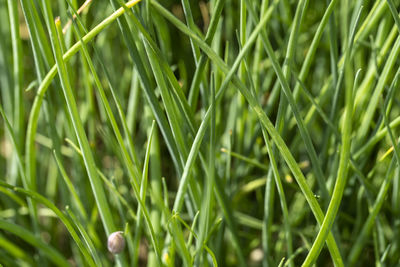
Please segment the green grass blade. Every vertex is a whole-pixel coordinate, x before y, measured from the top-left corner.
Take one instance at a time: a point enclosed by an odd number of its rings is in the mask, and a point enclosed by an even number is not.
[[[70,221],[56,206],[43,196],[35,192],[18,187],[13,186],[3,182],[0,182],[0,186],[4,188],[12,189],[13,190],[35,200],[36,201],[44,205],[53,211],[57,216],[63,223],[71,235],[81,252],[84,256],[87,262],[91,266],[96,266],[90,254],[86,248],[81,241],[73,226],[73,225]]]
[[[76,101],[72,89],[67,70],[61,51],[60,42],[57,37],[56,29],[49,1],[44,0],[42,2],[47,20],[48,31],[50,32],[51,41],[55,56],[57,68],[59,71],[59,75],[66,102],[68,107],[69,115],[72,120],[76,136],[79,142],[82,151],[86,169],[99,210],[105,232],[108,235],[116,230],[115,226],[103,187],[97,173],[94,160],[82,123],[77,107]]]
[[[17,225],[13,223],[8,222],[0,218],[0,229],[11,233],[19,237],[28,243],[32,245],[40,248],[43,252],[56,266],[60,266],[65,267],[70,266],[70,264],[64,257],[64,256],[52,247],[51,247],[40,239],[38,238],[32,233],[22,227]]]
[[[355,78],[354,85],[352,86],[346,83],[345,94],[345,109],[342,136],[342,142],[340,159],[338,172],[336,182],[331,200],[326,214],[316,239],[303,264],[303,266],[311,266],[316,260],[325,242],[327,236],[332,226],[341,202],[346,184],[348,173],[348,169],[350,161],[351,139],[352,127],[353,109],[354,105],[353,92],[357,85],[359,71]],[[362,10],[360,7],[352,28],[349,43],[346,52],[346,58],[349,60],[345,60],[345,72],[349,74],[350,64],[349,57],[350,57],[356,29]]]
[[[47,90],[58,71],[56,66],[53,66],[44,78],[40,85],[31,110],[27,126],[27,131],[25,143],[25,157],[27,172],[30,176],[34,176],[35,157],[35,153],[34,142],[37,129],[39,116],[44,97]],[[89,42],[91,40],[105,28],[109,25],[125,12],[124,8],[120,8],[111,15],[105,19],[95,27],[87,34],[82,38],[85,43]],[[76,42],[64,55],[62,60],[67,61],[75,54],[81,49],[81,42]],[[131,7],[136,4],[139,0],[133,0],[126,4]]]
[[[315,198],[294,158],[293,157],[288,148],[264,112],[256,101],[252,97],[250,93],[235,75],[232,82],[239,88],[259,118],[262,124],[267,130],[271,136],[297,180],[297,181],[303,192],[318,222],[322,224],[323,218],[323,214],[316,199]],[[229,73],[228,68],[225,64],[210,48],[185,26],[161,6],[153,2],[153,6],[164,16],[182,31],[191,36],[198,43],[200,47],[209,57],[213,62],[217,64],[220,69],[226,73]],[[338,263],[342,262],[341,257],[332,235],[330,235],[327,241],[332,253],[334,261]],[[246,51],[246,45],[250,46],[253,41],[254,44],[255,38],[262,28],[263,24],[267,22],[268,17],[264,16],[253,32],[254,36],[254,40],[249,37],[248,41],[241,51],[244,55]]]

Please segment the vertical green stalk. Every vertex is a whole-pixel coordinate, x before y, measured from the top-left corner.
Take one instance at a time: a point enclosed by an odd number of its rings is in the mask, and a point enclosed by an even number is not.
[[[181,0],[182,5],[187,23],[189,28],[194,31],[196,29],[196,25],[195,25],[191,9],[190,4],[188,0]],[[191,40],[190,41],[193,53],[194,59],[197,66],[199,61],[200,55],[200,51],[197,45]]]
[[[205,193],[203,196],[201,208],[200,219],[200,225],[197,249],[197,253],[196,256],[201,258],[199,262],[201,262],[201,260],[203,249],[206,244],[204,243],[207,236],[209,232],[209,226],[212,214],[213,208],[213,193],[214,189],[215,169],[215,126],[216,128],[215,121],[215,85],[212,79],[210,86],[211,90],[210,100],[211,116],[210,135],[209,158],[209,167],[206,173],[205,186]]]
[[[197,106],[197,102],[200,84],[207,61],[207,57],[203,54],[201,54],[191,85],[190,85],[188,102],[194,112]],[[215,34],[221,15],[225,2],[225,0],[217,0],[217,3],[215,4],[215,8],[213,12],[210,24],[208,30],[206,34],[205,41],[207,44],[211,44]]]
[[[255,42],[257,35],[261,32],[262,28],[269,19],[268,13],[262,18],[249,38],[248,41],[241,51],[233,67],[228,67],[215,53],[208,45],[201,40],[181,22],[172,15],[156,2],[152,2],[153,6],[164,16],[176,26],[180,30],[188,35],[196,41],[200,47],[208,56],[227,76],[224,82],[221,86],[223,89],[225,83],[228,83],[232,78],[234,86],[244,95],[258,117],[262,124],[267,130],[276,144],[288,165],[294,175],[319,224],[323,222],[323,213],[312,191],[308,185],[299,167],[289,149],[264,112],[257,102],[253,97],[245,85],[241,82],[237,76],[234,76],[234,72],[240,63],[241,57],[245,55],[250,46]],[[330,233],[327,242],[328,246],[335,264],[342,266],[342,259],[335,241]],[[283,83],[284,87],[286,86],[282,71],[278,64],[277,65],[275,56],[269,43],[269,54],[276,69],[278,76]],[[217,95],[217,100],[219,93],[223,90],[220,90]]]
[[[322,18],[320,23],[314,36],[303,64],[302,65],[299,76],[300,81],[304,82],[306,78],[307,77],[311,66],[314,59],[315,54],[321,38],[325,28],[334,9],[338,1],[339,0],[331,0]],[[293,93],[296,100],[298,95],[301,88],[299,84],[297,83],[296,85]]]
[[[262,28],[269,19],[268,12],[260,21],[246,43],[236,60],[234,66],[229,68],[215,53],[208,45],[201,40],[181,22],[172,15],[156,2],[152,2],[153,6],[164,16],[176,26],[180,30],[188,35],[196,41],[200,47],[208,56],[227,76],[224,82],[221,86],[222,87],[232,79],[235,86],[245,97],[263,125],[267,130],[276,144],[288,165],[294,175],[319,224],[323,222],[323,213],[312,191],[308,185],[299,167],[289,149],[264,112],[258,103],[253,97],[245,85],[241,82],[237,76],[234,76],[234,72],[240,63],[241,57],[245,55],[250,46],[255,42],[257,35],[261,32]],[[327,241],[329,249],[335,264],[342,266],[342,259],[335,241],[330,233]],[[282,71],[277,62],[270,43],[268,43],[269,54],[276,69],[278,76],[283,83],[283,87],[287,86]],[[219,93],[223,90],[220,90],[217,95],[217,100]]]
[[[85,133],[73,93],[67,70],[61,51],[61,45],[58,38],[50,3],[50,0],[42,0],[43,9],[46,20],[48,30],[50,35],[52,46],[61,83],[68,109],[74,128],[83,156],[83,158],[90,182],[94,196],[96,201],[106,234],[108,235],[116,230],[113,219],[101,181],[97,174],[95,162]]]
[[[248,114],[244,97],[238,92],[236,100],[237,102],[234,117],[236,117],[235,130],[237,138],[235,143],[237,144],[236,150],[240,153],[243,151],[244,143],[244,137],[246,130],[245,124],[248,119]],[[245,0],[240,0],[240,6],[239,35],[238,37],[239,47],[243,47],[246,42],[247,11],[246,4]],[[242,62],[238,69],[238,77],[244,82],[246,77],[245,72],[245,62],[246,58],[243,58]],[[240,116],[235,115],[240,113]]]
[[[22,54],[21,41],[19,29],[18,5],[17,1],[12,0],[8,0],[8,5],[10,21],[11,33],[13,65],[14,102],[14,106],[13,127],[14,131],[17,136],[17,143],[20,151],[22,149],[21,145],[24,139],[23,131],[24,129],[24,111],[23,96],[22,79],[23,73]]]
[[[323,246],[328,234],[331,229],[341,202],[347,178],[350,159],[352,126],[353,106],[354,102],[353,95],[353,91],[357,84],[359,71],[356,75],[353,86],[349,82],[350,79],[345,79],[346,83],[345,100],[345,107],[342,137],[342,142],[339,166],[337,177],[331,201],[317,237],[302,266],[311,266],[316,260]],[[350,61],[350,57],[354,40],[355,32],[362,10],[362,8],[360,8],[353,26],[346,52],[345,58],[347,59],[345,62],[345,73],[350,73],[351,68]]]
[[[181,173],[183,165],[179,158],[179,154],[171,130],[168,126],[167,120],[159,104],[156,96],[153,90],[154,84],[148,75],[149,67],[146,60],[144,60],[143,53],[141,53],[136,45],[135,41],[139,40],[137,35],[135,40],[133,34],[139,33],[135,28],[129,29],[129,27],[126,18],[120,17],[117,21],[133,61],[139,74],[139,76],[145,95],[152,110],[161,132],[166,141],[167,146],[170,152],[173,161],[178,173]],[[129,11],[130,6],[127,3],[118,10]],[[117,10],[116,0],[110,0],[113,7]]]
[[[289,258],[293,255],[293,251],[292,238],[290,222],[287,205],[285,194],[283,190],[283,187],[280,175],[279,174],[278,168],[274,153],[266,130],[262,128],[263,135],[267,148],[271,164],[271,168],[274,176],[275,185],[276,184],[279,197],[282,210],[284,225],[284,230],[286,239],[287,247],[287,257]],[[293,267],[293,263],[292,260],[289,264],[290,267]]]
[[[271,59],[273,67],[278,77],[278,79],[285,97],[282,96],[279,106],[277,122],[277,127],[279,132],[284,126],[283,122],[286,105],[286,101],[288,102],[291,110],[295,118],[302,138],[304,142],[311,161],[313,170],[319,185],[323,198],[327,200],[329,195],[327,191],[324,177],[316,152],[309,133],[305,126],[304,121],[301,116],[300,112],[289,86],[290,82],[290,64],[294,55],[298,33],[304,11],[308,2],[307,0],[303,0],[299,2],[292,31],[289,40],[289,44],[285,61],[285,65],[282,69],[278,63],[267,34],[265,30],[261,30],[261,37],[267,54]],[[258,15],[251,9],[254,18],[257,19]]]
[[[144,163],[142,177],[140,185],[140,197],[142,200],[145,205],[146,194],[148,179],[148,169],[152,144],[153,135],[154,133],[155,125],[154,121],[153,121],[148,137],[147,145]],[[137,209],[137,216],[134,241],[134,246],[135,250],[134,259],[132,259],[134,265],[138,264],[139,252],[139,244],[141,235],[142,227],[143,216],[142,215],[142,207],[139,205]]]
[[[34,39],[31,42],[38,46],[34,50],[38,49],[37,52],[38,52],[37,56],[43,59],[44,67],[47,68],[54,64],[54,60],[52,56],[51,48],[40,18],[38,13],[37,6],[32,0],[21,0],[21,5],[24,10],[24,14],[26,18],[30,33]]]
[[[273,172],[272,168],[270,168],[267,175],[267,179],[265,187],[264,207],[264,211],[262,229],[262,245],[263,251],[265,256],[263,260],[263,266],[266,267],[270,266],[274,266],[274,264],[271,255],[272,248],[271,239],[271,228],[273,221],[274,208],[275,188],[274,184],[275,184],[273,177]]]
[[[19,30],[18,5],[17,1],[9,0],[8,4],[10,20],[11,34],[13,53],[13,71],[14,93],[14,107],[13,133],[9,132],[13,139],[16,153],[14,158],[19,166],[20,175],[24,189],[33,189],[35,186],[27,173],[25,166],[22,160],[23,143],[24,139],[24,114],[23,93],[22,82],[23,72],[21,40]],[[36,235],[39,236],[39,227],[38,216],[35,201],[28,199],[28,206],[34,230]]]
[[[149,214],[145,206],[144,200],[141,195],[139,185],[140,184],[139,177],[139,172],[137,164],[137,161],[132,143],[129,143],[135,160],[134,163],[132,160],[127,149],[124,144],[122,136],[120,132],[114,116],[111,110],[111,108],[106,96],[102,85],[91,60],[86,47],[80,35],[77,30],[77,33],[82,45],[82,50],[84,54],[88,64],[93,76],[106,112],[107,113],[107,117],[110,122],[115,135],[122,153],[123,159],[126,167],[129,173],[130,179],[131,184],[140,207],[139,211],[143,212],[144,217],[148,227],[149,227],[150,237],[154,247],[157,258],[161,263],[160,259],[160,255],[159,248],[150,219]],[[127,135],[129,135],[126,123],[126,120],[114,91],[113,87],[111,85],[110,79],[106,69],[103,63],[101,63],[104,71],[106,72],[108,81],[110,86],[110,90],[117,105],[119,113]],[[99,62],[102,62],[101,58]],[[95,50],[97,56],[97,51]]]
[[[35,179],[35,168],[36,162],[35,151],[35,139],[38,122],[40,111],[44,96],[50,84],[57,73],[58,69],[57,66],[53,66],[41,82],[37,92],[29,117],[25,145],[26,169],[27,179],[31,184],[35,184],[35,182],[31,180]],[[89,42],[92,39],[111,23],[125,12],[124,8],[120,8],[96,26],[87,34],[82,38],[85,43]],[[68,61],[81,47],[81,42],[77,42],[67,51],[63,57],[63,61]],[[125,5],[131,7],[139,2],[141,0],[132,0]],[[40,66],[36,73],[41,76]],[[25,14],[29,14],[30,10],[26,10]],[[39,52],[34,49],[34,54]],[[35,48],[35,43],[32,43],[33,47]],[[39,61],[35,60],[36,64]],[[34,32],[33,28],[31,32]]]
[[[347,259],[347,266],[355,266],[365,244],[368,240],[369,235],[371,234],[371,230],[373,226],[376,222],[376,219],[385,201],[391,182],[393,178],[393,172],[395,169],[397,159],[397,155],[394,155],[386,173],[385,179],[380,188],[379,192],[371,209],[370,210],[367,218],[351,249]]]

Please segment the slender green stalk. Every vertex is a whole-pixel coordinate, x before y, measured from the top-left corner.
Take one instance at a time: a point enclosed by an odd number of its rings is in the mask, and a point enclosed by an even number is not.
[[[400,77],[397,59],[400,49],[400,20],[397,0],[364,1],[329,0],[321,1],[261,0],[160,1],[148,0],[137,6],[138,0],[81,1],[75,0],[5,0],[0,4],[0,55],[0,122],[0,174],[0,265],[9,266],[41,265],[114,266],[259,266],[331,265],[336,267],[363,265],[373,262],[377,266],[395,265],[399,260],[399,231],[400,176],[398,166],[400,152],[398,131],[400,126],[398,85]],[[122,240],[114,239],[121,250],[118,254],[107,241],[107,234],[122,230]]]
[[[323,213],[314,195],[308,185],[299,167],[284,141],[276,130],[271,122],[262,109],[245,86],[241,82],[233,73],[234,68],[229,69],[225,64],[211,49],[183,24],[157,3],[153,2],[153,6],[179,29],[189,35],[198,43],[200,47],[219,68],[224,72],[228,74],[225,82],[229,81],[233,76],[233,82],[244,96],[260,120],[262,124],[266,129],[277,146],[294,175],[310,206],[318,222],[322,224],[323,218]],[[241,51],[235,64],[239,65],[240,61],[240,56],[243,56],[247,52],[245,48],[254,43],[256,37],[261,30],[264,23],[268,22],[268,15],[262,18],[246,44]],[[332,257],[335,263],[341,266],[343,265],[341,257],[338,249],[332,235],[330,234],[327,240],[328,246],[331,249]],[[283,77],[281,70],[278,74]],[[280,70],[276,64],[277,70]],[[276,60],[272,60],[272,62],[276,62]],[[285,81],[285,79],[280,80]]]
[[[202,250],[205,244],[205,239],[209,232],[210,225],[209,225],[212,218],[213,203],[213,199],[215,172],[215,131],[216,125],[215,118],[216,114],[215,103],[215,85],[212,79],[210,84],[211,92],[210,99],[211,107],[211,122],[210,128],[209,167],[205,181],[205,192],[204,196],[202,200],[202,207],[200,217],[200,227],[198,241],[197,250],[198,256],[202,257]]]
[[[10,18],[11,36],[13,52],[13,62],[14,100],[14,114],[13,118],[14,126],[14,130],[17,135],[18,144],[20,150],[22,148],[21,144],[24,138],[23,134],[24,124],[24,116],[23,118],[24,110],[23,96],[22,79],[23,75],[22,60],[22,52],[20,35],[18,23],[18,6],[16,1],[8,0],[8,5]]]
[[[314,171],[324,199],[328,199],[328,193],[326,189],[324,176],[310,135],[305,126],[298,107],[297,107],[294,96],[289,87],[290,69],[290,62],[294,52],[295,40],[298,33],[298,27],[300,27],[301,19],[307,2],[300,1],[296,14],[297,21],[296,19],[290,38],[287,54],[287,62],[282,70],[279,65],[273,51],[272,47],[265,30],[261,30],[261,35],[263,44],[268,56],[271,58],[272,64],[287,100],[294,115],[302,138],[305,144],[311,160],[313,169]],[[279,122],[282,122],[286,104],[282,97],[280,103],[280,110],[278,110],[278,130],[285,126]],[[256,12],[253,12],[255,18],[257,18]]]
[[[24,228],[20,226],[2,219],[0,219],[0,229],[11,233],[19,237],[25,241],[33,246],[39,247],[42,252],[57,266],[65,267],[70,266],[70,264],[63,255],[30,232]]]
[[[82,217],[82,218],[87,219],[87,215],[84,207],[77,193],[73,184],[67,174],[62,164],[61,159],[59,159],[55,151],[53,151],[54,156],[57,164],[61,173],[61,175],[69,190],[72,196],[72,198],[75,202],[73,203],[75,204],[77,209]]]
[[[359,71],[355,79],[353,86],[346,84],[345,93],[345,106],[343,127],[342,136],[342,142],[340,159],[338,173],[332,197],[326,214],[317,237],[302,266],[311,266],[316,260],[322,248],[328,234],[332,226],[341,202],[346,184],[350,159],[351,143],[352,123],[354,99],[353,98],[353,91],[357,84]],[[351,67],[349,58],[351,53],[355,34],[355,30],[362,11],[362,7],[358,12],[356,20],[354,22],[346,52],[345,71],[348,74]]]
[[[349,255],[347,259],[347,266],[355,266],[365,244],[369,240],[367,239],[371,232],[371,230],[375,222],[377,216],[383,205],[394,175],[393,174],[396,160],[397,162],[396,156],[394,156],[388,169],[386,175],[385,179],[381,186],[377,197],[375,201],[363,226],[361,231],[357,237],[355,242],[350,251]]]
[[[47,21],[46,20],[48,29],[51,38],[52,46],[56,61],[56,64],[61,82],[63,91],[68,108],[69,114],[71,118],[78,141],[82,151],[85,165],[97,204],[99,208],[100,214],[106,234],[108,235],[116,230],[109,206],[101,183],[96,171],[94,159],[79,115],[75,98],[73,94],[72,88],[65,63],[61,51],[61,47],[59,39],[57,37],[56,26],[55,28],[54,20],[49,0],[43,0],[42,3]]]
[[[188,26],[191,30],[195,30],[196,26],[194,22],[194,21],[191,9],[190,4],[188,0],[181,0],[185,16]],[[200,55],[200,51],[197,45],[191,40],[191,43],[194,59],[197,66],[199,59]]]
[[[53,211],[57,216],[63,223],[71,235],[78,246],[81,252],[84,256],[88,265],[91,266],[96,266],[86,247],[84,246],[74,228],[71,221],[52,203],[47,199],[43,196],[35,192],[18,187],[13,186],[3,182],[0,182],[0,186],[13,190],[35,200],[36,201],[44,205]]]
[[[120,17],[117,21],[126,43],[131,57],[134,62],[139,74],[140,81],[143,86],[144,92],[160,130],[166,142],[168,148],[172,157],[173,162],[179,174],[182,172],[183,164],[180,158],[176,143],[171,130],[168,126],[168,122],[159,104],[156,96],[154,92],[154,82],[149,78],[148,74],[150,71],[149,65],[144,57],[144,50],[143,46],[137,46],[135,42],[140,40],[139,37],[139,31],[134,28],[130,29],[127,21],[124,17]],[[125,4],[121,7],[126,11],[129,11],[129,5]],[[116,8],[115,0],[110,0],[115,10]]]
[[[43,79],[39,87],[30,113],[28,122],[27,127],[27,131],[25,145],[25,157],[27,172],[30,176],[28,177],[35,177],[34,170],[36,158],[35,152],[34,143],[40,111],[44,96],[53,79],[57,73],[57,67],[55,64]],[[85,43],[89,42],[91,40],[105,28],[114,21],[126,11],[122,8],[120,8],[107,18],[105,19],[95,27],[87,34],[82,38]],[[81,42],[76,42],[63,56],[63,60],[67,61],[75,54],[81,49]],[[141,0],[132,0],[125,5],[131,7],[138,3]],[[30,178],[31,181],[34,178]]]
[[[88,62],[89,67],[94,77],[95,83],[97,87],[99,92],[109,120],[112,126],[114,132],[117,138],[119,146],[122,152],[124,161],[130,174],[131,180],[136,197],[142,209],[138,210],[143,212],[148,227],[149,227],[151,239],[153,243],[155,250],[156,255],[159,260],[161,259],[159,249],[152,224],[150,220],[149,214],[145,206],[144,201],[139,190],[139,173],[138,166],[133,164],[132,160],[124,144],[123,139],[118,127],[110,106],[99,78],[94,68],[93,62],[91,60],[84,42],[82,38],[80,38],[82,45],[82,50]],[[123,116],[121,110],[120,114],[122,117],[123,122],[124,120],[125,129],[127,129],[126,124],[125,117]],[[132,147],[131,151],[134,151],[132,143],[130,143]],[[116,100],[114,93],[114,100]],[[111,86],[111,92],[113,89]]]
[[[190,85],[188,101],[193,111],[196,108],[201,79],[204,70],[207,62],[207,57],[203,54],[201,54],[191,85]],[[213,14],[207,33],[206,32],[205,42],[210,45],[214,37],[218,24],[220,20],[222,11],[226,0],[218,0],[216,4],[215,3],[215,8]]]
[[[21,177],[22,183],[25,189],[30,189],[30,181],[29,181],[27,176],[26,175],[26,170],[24,167],[23,163],[22,156],[19,151],[17,142],[12,126],[7,117],[4,111],[2,106],[0,104],[0,113],[3,118],[4,121],[10,137],[12,145],[13,145],[16,155],[16,161],[18,168],[19,173]],[[37,211],[36,204],[32,199],[28,199],[28,206],[33,224],[34,230],[35,230],[35,234],[38,234],[39,229],[38,220],[38,216]]]
[[[146,150],[144,165],[142,177],[140,184],[140,197],[143,201],[144,200],[146,199],[146,195],[148,180],[148,169],[150,157],[150,151],[155,127],[155,123],[153,120],[149,134]],[[139,250],[139,241],[141,234],[140,235],[142,224],[142,217],[141,206],[138,206],[137,212],[138,216],[136,222],[136,228],[134,240],[134,247],[136,252],[140,251]],[[135,254],[136,259],[134,259],[133,264],[137,264],[138,257],[138,253]]]
[[[263,127],[263,136],[267,147],[272,169],[274,176],[274,180],[277,187],[278,193],[280,199],[281,207],[283,215],[285,236],[287,245],[287,257],[289,258],[293,253],[292,237],[289,216],[285,194],[283,188],[282,182],[279,173],[276,160],[273,152],[272,147],[267,134]],[[289,266],[293,266],[293,262],[289,262]]]

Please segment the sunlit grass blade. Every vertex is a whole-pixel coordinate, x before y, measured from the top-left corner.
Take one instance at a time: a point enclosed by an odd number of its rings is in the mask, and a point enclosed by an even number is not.
[[[135,44],[134,40],[138,38],[137,31],[131,31],[125,18],[122,17],[118,19],[120,29],[128,48],[131,57],[134,63],[139,74],[139,77],[142,84],[145,95],[152,110],[156,120],[159,128],[165,140],[178,173],[181,173],[183,167],[181,162],[175,141],[174,141],[172,132],[168,125],[165,115],[161,109],[156,96],[153,90],[154,85],[152,81],[147,74],[149,72],[145,69],[148,67],[142,59],[142,56],[139,52],[138,48]],[[127,11],[133,5],[124,4],[119,10]],[[110,0],[114,8],[116,9],[116,4],[114,0]]]
[[[235,75],[233,78],[234,85],[238,87],[241,92],[246,98],[252,108],[259,118],[262,124],[267,130],[271,137],[274,141],[297,180],[318,222],[322,224],[323,214],[315,197],[308,185],[295,160],[284,142],[264,112],[259,105],[253,98],[247,89]],[[156,3],[153,3],[153,6],[176,26],[182,31],[191,36],[195,40],[196,40],[203,51],[209,56],[211,60],[218,65],[222,71],[229,73],[228,68],[222,61],[204,42],[200,40],[184,25]],[[332,250],[332,257],[337,264],[342,261],[339,252],[332,235],[330,235],[327,241],[329,246]],[[254,37],[253,41],[250,37],[249,40],[243,48],[242,52],[244,55],[245,48],[247,44],[251,44],[250,40],[254,42],[256,34],[261,31],[263,23],[267,22],[268,17],[264,16],[257,27],[257,30],[253,31]]]
[[[398,170],[400,113],[398,87],[400,72],[396,58],[400,50],[400,21],[397,0],[339,1],[242,0],[176,1],[139,0],[80,1],[75,0],[0,0],[0,175],[0,265],[9,266],[143,266],[286,266],[315,265],[340,267],[361,265],[394,266],[399,261],[400,175]],[[110,232],[118,248],[114,250],[108,242]]]
[[[27,168],[27,173],[33,176],[36,157],[35,156],[34,141],[37,129],[40,112],[45,94],[53,79],[58,72],[57,68],[58,67],[54,65],[43,79],[40,84],[38,89],[37,94],[33,103],[28,122],[27,127],[27,131],[25,143],[25,160]],[[90,41],[106,27],[114,21],[126,11],[122,7],[115,12],[100,23],[89,32],[82,38],[85,43]],[[77,41],[63,56],[63,60],[67,61],[75,54],[81,49],[81,42]],[[139,0],[133,0],[126,4],[131,7],[136,4]]]
[[[316,239],[303,264],[303,266],[311,266],[316,260],[322,248],[328,234],[333,224],[342,199],[347,180],[350,160],[352,125],[354,104],[353,91],[356,87],[358,83],[359,72],[357,72],[353,85],[347,83],[349,79],[345,79],[346,82],[345,87],[345,107],[342,134],[342,142],[340,159],[336,182],[330,203],[322,225]],[[344,69],[346,73],[351,73],[350,58],[352,50],[355,32],[362,10],[362,6],[358,11],[357,16],[352,25],[350,37],[346,52]]]
[[[148,171],[150,156],[150,151],[152,143],[153,136],[155,128],[155,121],[152,122],[151,128],[149,132],[149,136],[147,142],[146,152],[144,161],[143,172],[140,184],[140,196],[142,200],[146,200],[146,194],[148,183]],[[142,217],[141,206],[139,206],[137,210],[137,214],[138,214],[136,221],[135,235],[133,244],[136,252],[134,255],[136,259],[133,259],[133,263],[137,265],[139,254],[138,256],[139,247],[139,243],[141,235],[142,228]]]
[[[103,187],[97,173],[93,156],[84,130],[82,124],[77,107],[75,98],[72,90],[71,83],[68,76],[68,72],[64,62],[59,41],[57,35],[52,12],[49,1],[44,0],[42,2],[47,20],[48,29],[50,33],[52,46],[56,60],[57,69],[59,70],[59,75],[61,82],[70,117],[74,126],[75,133],[79,142],[82,151],[86,169],[99,210],[100,214],[106,234],[108,235],[115,231],[116,229],[114,222]]]

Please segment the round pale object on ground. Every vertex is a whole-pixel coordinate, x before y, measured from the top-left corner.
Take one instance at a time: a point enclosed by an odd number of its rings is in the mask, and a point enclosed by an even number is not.
[[[123,236],[123,232],[122,231],[118,231],[109,235],[107,245],[109,251],[113,254],[118,254],[122,252],[125,246],[125,240]]]

